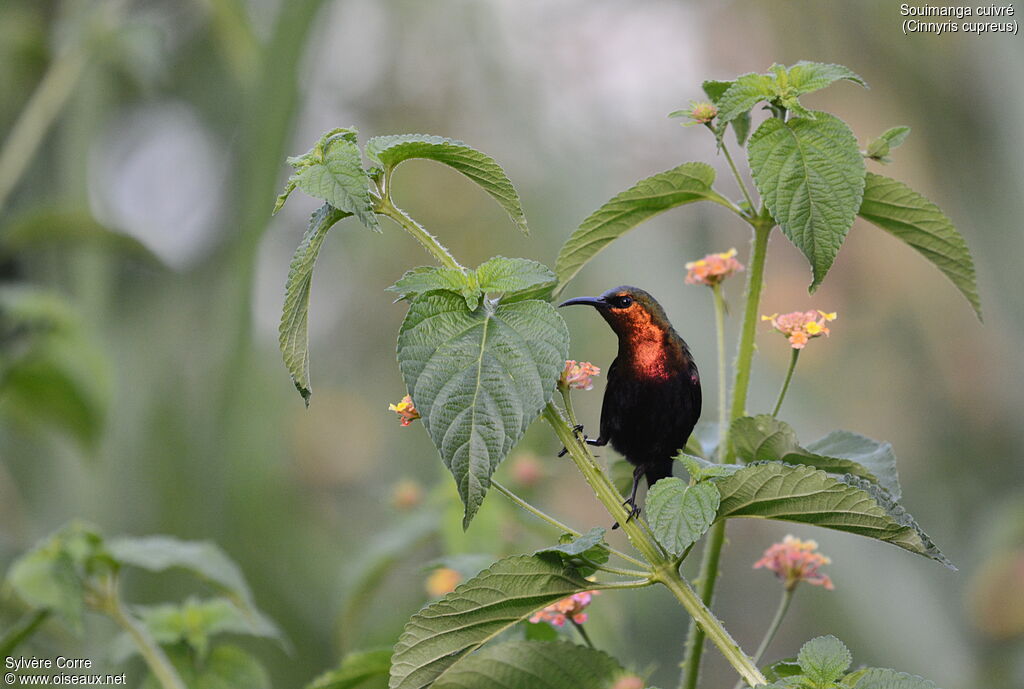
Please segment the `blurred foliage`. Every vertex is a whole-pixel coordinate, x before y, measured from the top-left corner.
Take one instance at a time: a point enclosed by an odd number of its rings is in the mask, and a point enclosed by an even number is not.
[[[407,617],[429,599],[421,562],[456,554],[502,556],[551,544],[554,533],[493,495],[464,534],[458,498],[421,429],[401,429],[386,407],[405,393],[392,353],[404,310],[383,292],[410,266],[430,259],[397,230],[356,240],[340,227],[324,244],[311,311],[318,394],[306,412],[281,365],[275,336],[288,260],[312,205],[294,201],[272,221],[273,198],[288,174],[279,161],[327,128],[355,124],[368,136],[396,130],[458,137],[499,159],[520,192],[533,235],[518,238],[491,199],[450,171],[410,161],[398,198],[473,266],[494,254],[527,255],[550,265],[570,229],[614,191],[684,158],[711,158],[714,142],[663,117],[697,92],[700,75],[726,76],[802,59],[850,64],[873,88],[869,107],[851,87],[803,97],[808,107],[843,111],[857,132],[882,132],[899,123],[914,127],[885,174],[912,180],[956,221],[976,254],[987,322],[980,330],[955,290],[903,245],[858,222],[823,288],[808,299],[803,258],[784,242],[773,241],[764,312],[808,307],[842,311],[846,328],[803,362],[786,404],[802,438],[823,434],[812,418],[843,418],[845,426],[894,443],[909,508],[964,572],[958,576],[849,536],[815,533],[835,559],[836,593],[799,600],[774,646],[794,653],[812,634],[835,632],[869,665],[898,666],[936,679],[947,689],[1024,685],[1024,641],[1011,620],[1021,540],[987,543],[1012,511],[983,505],[1020,504],[1022,429],[1024,300],[1019,264],[1024,197],[1015,190],[1024,155],[1017,124],[1024,116],[1024,85],[990,66],[1020,64],[1024,47],[1011,36],[901,36],[894,3],[746,2],[521,2],[321,0],[151,0],[120,3],[6,0],[0,7],[0,135],[4,142],[50,70],[77,49],[89,57],[63,86],[59,107],[0,209],[0,269],[4,309],[37,307],[30,330],[4,316],[0,368],[20,384],[0,389],[0,567],[75,515],[108,531],[214,540],[240,563],[261,606],[295,645],[291,654],[243,637],[231,643],[259,655],[273,686],[295,687],[338,665],[344,651],[392,645]],[[711,207],[661,219],[597,257],[569,288],[589,295],[621,283],[639,284],[658,296],[701,362],[713,361],[711,306],[703,292],[683,287],[683,262],[740,243],[745,230]],[[653,671],[651,684],[671,685],[685,620],[662,600],[624,594],[595,602],[588,628],[597,645]],[[755,643],[771,613],[766,580],[747,570],[781,527],[747,522],[730,528],[720,612],[743,645]],[[537,458],[544,476],[511,458],[497,476],[566,520],[598,526],[599,510],[545,433],[528,431],[521,456]],[[89,633],[78,639],[47,621],[24,648],[35,655],[78,654],[105,663],[116,629],[85,619]],[[571,357],[607,366],[615,345],[599,323],[571,315]],[[123,580],[128,598],[148,605],[194,593],[190,581],[135,572]],[[753,385],[754,412],[769,406],[789,356],[782,344],[763,344]],[[0,631],[13,627],[25,612],[16,597],[0,597]],[[579,416],[596,424],[600,394],[579,395]],[[377,553],[378,543],[409,534],[408,522],[426,523],[419,537]],[[403,479],[423,486],[421,502],[391,498]],[[723,686],[733,678],[710,654],[705,680]]]

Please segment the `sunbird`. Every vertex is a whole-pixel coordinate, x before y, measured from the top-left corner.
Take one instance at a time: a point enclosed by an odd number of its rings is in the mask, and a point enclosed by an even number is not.
[[[672,326],[660,304],[647,291],[631,286],[619,286],[596,297],[577,297],[563,302],[558,306],[587,305],[595,307],[619,338],[618,353],[608,370],[600,420],[600,433],[596,439],[585,438],[588,445],[603,446],[609,444],[635,467],[630,497],[622,504],[629,507],[629,520],[640,513],[636,495],[641,475],[645,477],[649,488],[660,479],[671,476],[674,457],[685,446],[701,412],[702,398],[699,373],[688,346]]]

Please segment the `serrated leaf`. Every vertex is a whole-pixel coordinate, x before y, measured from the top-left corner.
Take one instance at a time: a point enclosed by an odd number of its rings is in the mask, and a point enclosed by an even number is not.
[[[683,463],[687,472],[694,481],[699,482],[711,478],[722,476],[730,475],[743,468],[743,464],[721,464],[681,452],[676,458]]]
[[[446,290],[461,295],[464,299],[469,310],[474,310],[478,305],[483,293],[478,284],[475,275],[472,271],[468,272],[453,268],[433,266],[421,266],[408,271],[393,285],[385,289],[399,293],[399,299],[410,300],[418,295],[434,290]]]
[[[802,670],[794,657],[775,661],[775,662],[763,668],[762,671],[768,681],[773,682],[801,674]]]
[[[355,215],[367,228],[380,232],[379,223],[373,209],[368,176],[362,165],[361,153],[355,141],[355,131],[350,129],[329,131],[307,154],[287,159],[295,169],[282,196],[278,200],[275,210],[280,208],[292,188],[296,186],[310,196],[324,201],[337,209]]]
[[[833,465],[836,469],[829,469],[824,462],[816,466],[835,473],[850,473],[876,482],[890,493],[895,500],[901,499],[901,488],[899,482],[895,456],[890,443],[876,441],[870,438],[845,430],[836,430],[803,448],[808,453],[819,458],[844,460],[855,463],[867,469],[871,475],[866,475],[852,469],[841,462]],[[793,463],[789,457],[782,457],[783,461]]]
[[[593,527],[589,532],[578,537],[574,537],[570,534],[564,534],[559,545],[552,546],[535,551],[535,554],[552,553],[558,554],[566,565],[575,567],[582,576],[591,576],[596,570],[595,565],[607,563],[610,554],[607,545],[604,541],[605,528]]]
[[[445,672],[473,651],[508,628],[550,604],[579,592],[602,588],[597,584],[585,580],[575,569],[564,567],[560,559],[554,555],[506,557],[412,617],[395,647],[391,668],[390,689],[422,689],[429,686]]]
[[[450,166],[476,183],[502,206],[516,225],[524,234],[528,234],[528,227],[518,194],[501,166],[491,157],[459,141],[438,136],[417,134],[408,134],[373,137],[366,144],[367,157],[383,166],[388,174],[401,162],[414,158],[429,159]]]
[[[856,682],[852,686],[856,689],[937,689],[936,683],[918,676],[889,669],[871,668],[862,672]]]
[[[966,243],[951,221],[936,205],[901,182],[873,173],[867,173],[864,195],[859,212],[861,217],[908,244],[930,261],[946,275],[967,299],[981,321],[981,307],[977,289],[974,263]]]
[[[468,526],[482,502],[490,484],[490,476],[552,396],[568,352],[568,332],[564,322],[549,303],[535,300],[490,304],[469,313],[461,299],[447,292],[431,292],[414,300],[398,336],[398,360],[408,390],[439,453],[453,475],[465,506],[464,526]]]
[[[748,148],[749,159],[755,183],[767,206],[785,234],[806,256],[813,270],[812,292],[817,288],[832,265],[861,204],[865,182],[864,162],[852,132],[842,120],[828,113],[816,112],[815,119],[797,118],[784,122],[776,117],[766,120],[752,136]]]
[[[432,687],[436,689],[610,689],[626,672],[616,660],[604,652],[563,641],[512,641],[485,648],[466,659],[442,675]]]
[[[892,162],[888,155],[892,149],[896,148],[902,144],[910,133],[910,127],[904,126],[899,126],[891,128],[869,143],[866,149],[865,153],[868,158],[885,163]]]
[[[759,102],[773,99],[777,92],[775,81],[772,77],[764,74],[749,73],[736,78],[716,103],[719,109],[718,119],[720,123],[727,123],[744,114],[749,112],[752,107]]]
[[[235,646],[226,645],[215,647],[201,665],[194,662],[193,656],[186,651],[175,649],[168,650],[168,656],[186,686],[190,689],[271,689],[270,679],[262,664],[250,654]],[[162,689],[162,685],[151,673],[142,685],[142,689]]]
[[[809,466],[796,466],[775,462],[751,464],[730,476],[714,480],[721,496],[718,518],[751,517],[811,524],[877,539],[929,558],[955,569],[911,516],[884,491],[868,481],[852,476],[835,477]]]
[[[709,482],[689,486],[681,479],[670,477],[659,480],[650,490],[646,502],[649,524],[658,542],[672,555],[679,557],[704,534],[715,520],[719,504],[719,493],[717,487]]]
[[[787,82],[789,87],[794,95],[801,95],[822,89],[839,80],[847,80],[867,88],[866,84],[862,78],[850,69],[841,65],[805,61],[801,61],[787,69]]]
[[[480,287],[484,292],[493,293],[514,294],[537,288],[553,287],[557,282],[557,278],[553,271],[544,264],[524,258],[508,258],[496,256],[481,264],[476,271],[476,277]]]
[[[788,453],[799,448],[796,432],[790,425],[767,414],[750,417],[741,417],[732,422],[730,436],[738,456],[748,462],[778,460]]]
[[[829,635],[812,639],[802,646],[797,657],[797,661],[806,677],[813,683],[822,688],[831,686],[849,667],[852,663],[852,655],[845,645],[836,637]]]
[[[314,266],[328,230],[340,220],[351,215],[325,203],[311,216],[308,228],[291,261],[285,289],[285,298],[279,330],[279,343],[285,363],[294,384],[308,406],[311,390],[309,377],[308,324],[308,315],[311,284]]]
[[[387,648],[349,653],[344,657],[338,668],[324,673],[307,685],[305,689],[355,689],[368,680],[378,677],[387,677],[390,670],[392,649]]]
[[[584,265],[609,244],[643,222],[671,208],[702,200],[725,200],[711,188],[715,178],[715,170],[705,163],[686,163],[672,169],[644,179],[614,197],[588,216],[563,245],[558,256],[555,271],[563,286],[575,276]]]

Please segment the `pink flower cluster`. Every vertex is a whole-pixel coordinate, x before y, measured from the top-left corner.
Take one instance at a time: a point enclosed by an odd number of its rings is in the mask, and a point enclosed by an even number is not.
[[[834,312],[828,313],[821,311],[810,310],[805,312],[798,311],[780,315],[776,313],[770,316],[761,316],[762,321],[770,321],[773,328],[777,331],[786,336],[793,349],[803,349],[809,340],[823,335],[828,336],[830,331],[826,324],[836,319],[838,315]]]
[[[791,591],[801,582],[822,586],[827,590],[833,590],[834,586],[829,576],[820,572],[819,568],[830,563],[831,559],[817,552],[818,543],[813,540],[803,541],[791,535],[787,535],[781,543],[775,543],[764,552],[763,557],[754,564],[754,568],[767,568],[785,582],[785,588]]]
[[[389,404],[389,411],[395,412],[399,417],[401,421],[401,426],[407,427],[415,420],[421,418],[420,414],[414,406],[411,396],[407,394],[398,404]]]
[[[703,258],[696,261],[686,263],[687,275],[685,280],[687,284],[697,284],[709,286],[716,286],[735,273],[744,269],[743,265],[735,258],[737,250],[733,248],[726,252],[708,254]]]
[[[593,596],[598,595],[599,591],[584,591],[572,595],[544,608],[529,618],[531,623],[546,622],[556,627],[563,627],[568,620],[581,624],[587,622],[588,616],[583,610],[591,603]]]
[[[561,383],[572,389],[587,390],[591,390],[593,387],[592,377],[600,374],[600,368],[588,362],[578,362],[574,360],[567,360],[564,370],[561,377]]]

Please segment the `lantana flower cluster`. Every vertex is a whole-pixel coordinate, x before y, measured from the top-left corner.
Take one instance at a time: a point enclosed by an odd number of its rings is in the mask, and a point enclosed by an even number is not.
[[[587,621],[589,615],[583,610],[592,603],[593,596],[599,595],[599,591],[583,591],[570,596],[544,608],[529,618],[531,623],[546,622],[556,627],[562,627],[570,620],[580,625]]]
[[[591,390],[593,387],[592,377],[600,374],[600,368],[588,362],[578,362],[574,360],[566,360],[565,368],[561,376],[560,383],[571,389],[584,390]]]
[[[744,269],[743,265],[736,259],[737,251],[734,247],[725,252],[709,254],[698,260],[686,263],[687,275],[685,280],[686,284],[695,284],[713,286],[720,284],[727,278]]]
[[[834,586],[829,576],[819,571],[820,567],[832,563],[829,557],[817,552],[818,544],[813,540],[802,540],[792,535],[787,535],[782,542],[773,544],[764,552],[763,557],[754,564],[754,568],[766,568],[775,573],[778,578],[784,581],[786,590],[791,591],[801,582],[822,586],[827,590],[833,590]]]
[[[777,314],[761,316],[762,321],[770,321],[773,328],[780,333],[786,336],[793,349],[803,349],[809,340],[823,335],[827,336],[831,333],[827,323],[834,321],[837,317],[837,313],[811,310],[806,311],[797,311],[781,315]]]
[[[389,404],[389,410],[397,413],[401,421],[401,426],[407,427],[415,420],[421,418],[420,414],[417,410],[412,400],[411,396],[407,394],[398,404]]]

